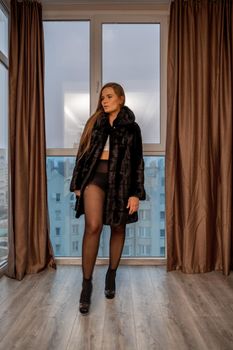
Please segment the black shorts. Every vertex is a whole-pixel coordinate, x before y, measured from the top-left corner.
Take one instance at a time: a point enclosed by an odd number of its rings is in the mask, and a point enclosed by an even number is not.
[[[99,159],[97,165],[96,170],[93,176],[88,183],[88,185],[90,184],[94,184],[101,188],[102,190],[106,192],[108,185],[108,160],[105,160]]]

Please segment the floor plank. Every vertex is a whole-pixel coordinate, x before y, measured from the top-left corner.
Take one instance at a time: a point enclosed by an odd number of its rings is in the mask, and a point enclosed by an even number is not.
[[[106,267],[100,266],[96,266],[94,271],[93,278],[93,289],[89,314],[84,316],[80,314],[78,310],[79,300],[81,289],[81,271],[80,274],[80,282],[79,287],[77,291],[77,307],[76,309],[77,313],[75,321],[73,326],[72,331],[67,348],[67,350],[75,350],[79,349],[84,350],[92,350],[101,349],[102,340],[103,336],[103,330],[105,310],[106,304],[104,298],[103,284],[105,271]]]
[[[129,287],[130,276],[128,267],[123,266],[117,271],[116,282],[116,294],[114,299],[106,299],[106,306],[104,322],[104,334],[103,341],[101,349],[106,350],[116,350],[133,349],[137,349],[135,334],[136,329],[135,328],[133,304],[132,303],[132,293]]]

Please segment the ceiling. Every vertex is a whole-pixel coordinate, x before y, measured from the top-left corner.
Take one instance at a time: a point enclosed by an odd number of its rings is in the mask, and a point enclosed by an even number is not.
[[[57,4],[62,5],[70,4],[81,5],[86,5],[90,4],[101,5],[105,4],[106,5],[114,4],[115,5],[122,4],[126,5],[130,4],[131,5],[135,4],[139,5],[158,4],[169,4],[171,0],[39,0],[37,1],[43,3],[41,4],[49,5],[53,5]],[[9,5],[10,5],[10,0],[5,0],[3,1]]]
[[[90,5],[103,10],[105,6],[108,8],[110,7],[115,8],[122,5],[126,9],[128,5],[131,10],[134,6],[142,9],[151,8],[158,6],[168,6],[172,0],[36,0],[41,3],[45,10],[48,8],[52,9],[56,7],[56,6],[60,7],[69,6],[75,5],[73,6],[79,6],[84,8],[88,8]],[[3,0],[6,4],[9,9],[10,7],[10,0]],[[17,0],[20,1],[22,0]]]
[[[73,4],[78,4],[82,5],[95,4],[95,5],[100,4],[126,4],[124,5],[131,4],[138,4],[142,5],[151,4],[166,4],[170,3],[170,0],[41,0],[40,2],[43,4],[68,4],[66,3]]]

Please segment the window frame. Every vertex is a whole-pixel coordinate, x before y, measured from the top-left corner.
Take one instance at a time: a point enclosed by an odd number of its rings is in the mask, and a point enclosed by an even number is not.
[[[8,19],[8,57],[6,57],[4,53],[0,50],[0,62],[7,70],[9,75],[9,60],[10,34],[9,36],[10,30],[10,17],[9,10],[7,6],[4,1],[0,0],[0,8],[4,14]],[[10,163],[10,155],[9,157],[10,151],[10,147],[9,134],[10,136],[9,129],[9,107],[8,109],[8,250],[9,248],[10,235],[11,219],[11,214],[10,207],[11,209],[10,200]],[[8,260],[7,258],[0,263],[0,277],[2,276],[6,269]],[[9,104],[9,81],[8,83],[8,106]]]
[[[167,107],[167,73],[166,69],[167,65],[167,47],[168,25],[168,14],[132,14],[131,12],[127,13],[122,11],[122,13],[112,14],[106,14],[72,15],[67,13],[55,18],[51,15],[44,16],[44,21],[90,21],[90,106],[90,114],[93,114],[97,106],[99,92],[102,85],[102,25],[107,23],[112,24],[120,23],[131,24],[160,24],[160,144],[154,144],[143,143],[143,151],[144,155],[165,155],[166,131]],[[47,148],[47,156],[76,156],[77,150],[76,148]]]
[[[43,21],[90,21],[90,88],[90,116],[94,113],[97,104],[99,92],[102,85],[102,24],[108,23],[112,24],[121,23],[133,23],[160,24],[160,144],[143,144],[143,156],[165,156],[166,138],[167,106],[167,57],[168,35],[169,11],[169,6],[165,8],[152,9],[136,10],[112,9],[100,10],[80,9],[75,5],[58,8],[56,10],[48,6],[43,12]],[[121,264],[130,265],[140,264],[141,265],[165,265],[167,258],[167,250],[165,246],[165,257],[122,257]],[[47,148],[46,153],[47,156],[76,156],[78,150],[74,148]],[[81,257],[58,257],[55,261],[59,264],[81,264]],[[97,264],[106,264],[107,258],[101,258],[97,257]]]
[[[4,14],[8,19],[8,57],[0,50],[0,62],[4,65],[7,70],[9,70],[9,47],[10,42],[9,38],[10,30],[10,16],[9,11],[4,1],[0,0],[0,8]]]

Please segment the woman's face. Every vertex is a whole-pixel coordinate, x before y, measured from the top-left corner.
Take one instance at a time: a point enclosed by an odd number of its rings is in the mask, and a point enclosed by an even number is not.
[[[101,103],[106,113],[111,113],[115,112],[120,111],[121,105],[123,101],[123,97],[118,97],[112,87],[107,87],[103,89],[101,95]]]

